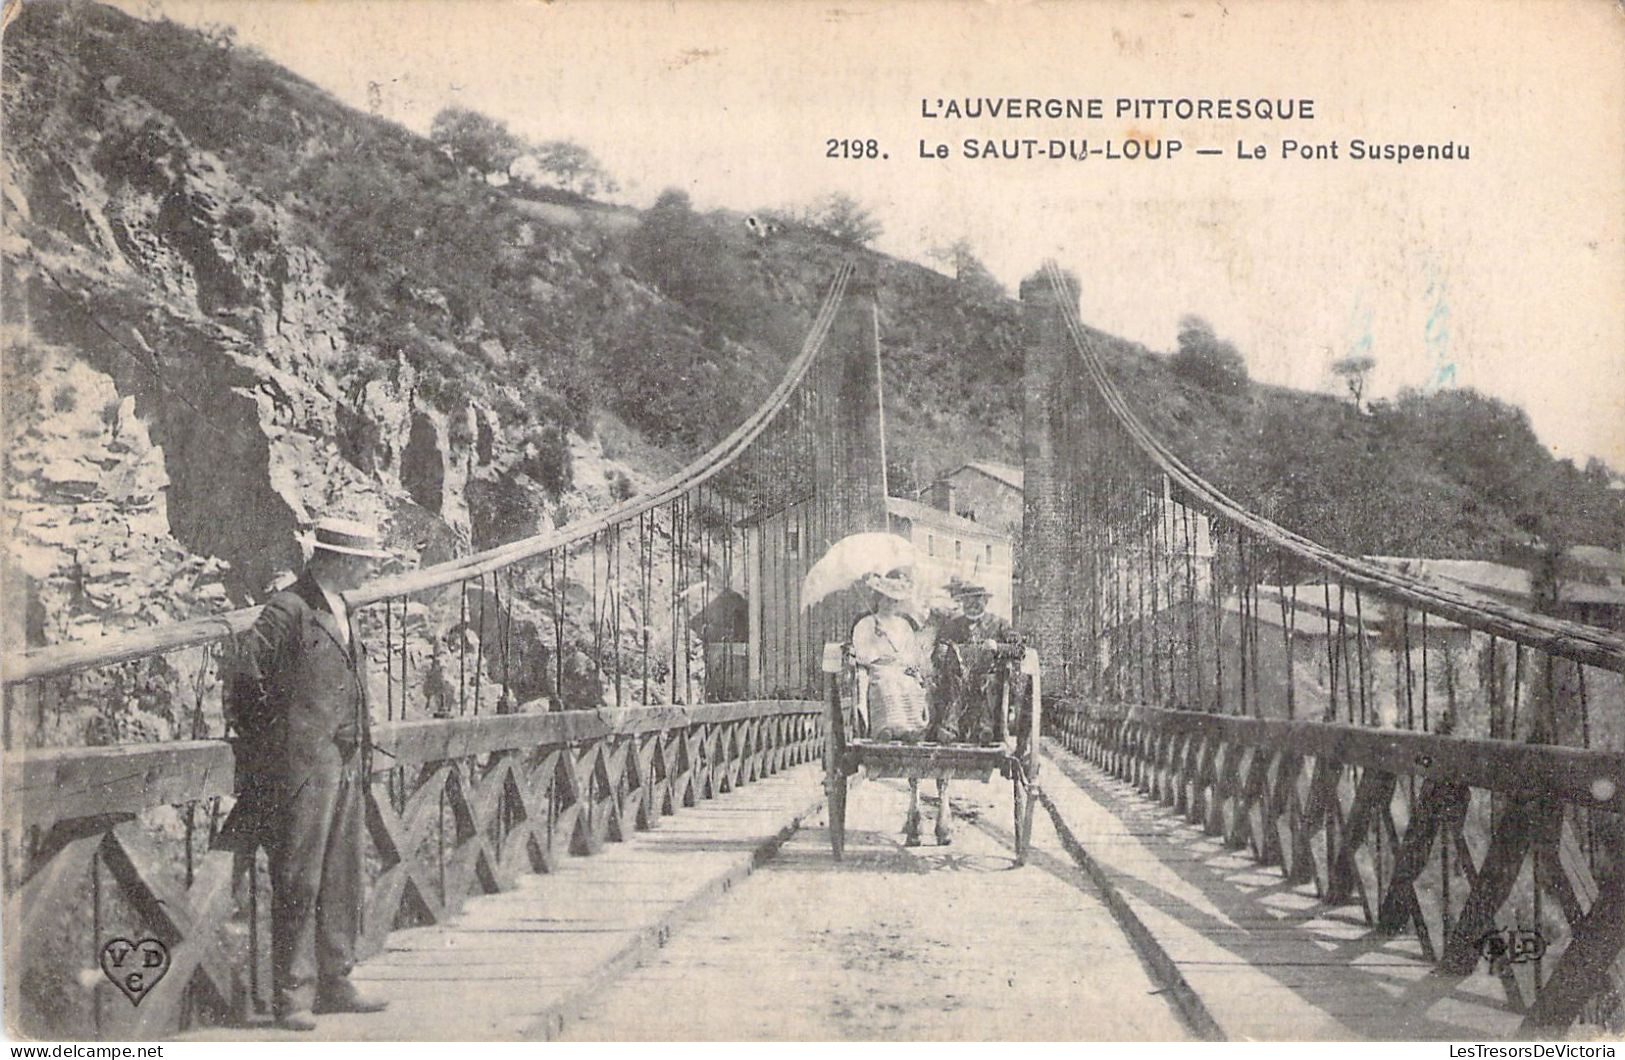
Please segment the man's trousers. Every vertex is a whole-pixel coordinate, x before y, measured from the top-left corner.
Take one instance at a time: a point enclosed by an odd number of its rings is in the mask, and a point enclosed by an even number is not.
[[[277,1013],[312,1009],[322,986],[346,978],[353,967],[364,893],[363,866],[363,779],[360,775],[361,753],[353,750],[347,755],[334,743],[310,752],[312,759],[299,764],[310,767],[281,801],[282,819],[277,824],[277,837],[270,855],[273,891],[272,913],[273,957]]]

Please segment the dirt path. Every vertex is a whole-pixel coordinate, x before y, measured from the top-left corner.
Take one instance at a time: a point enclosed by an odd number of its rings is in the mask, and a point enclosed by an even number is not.
[[[564,1037],[585,1040],[1029,1039],[1164,1040],[1188,1037],[1108,912],[1066,856],[1042,812],[1035,821],[1033,858],[1027,867],[1015,869],[1008,840],[1010,807],[1006,785],[960,784],[954,804],[980,817],[980,823],[957,822],[953,845],[938,848],[927,831],[924,847],[904,849],[899,832],[907,799],[901,781],[867,782],[852,791],[846,861],[834,864],[821,820],[804,829],[701,922],[682,929],[654,960],[615,983],[592,1008],[566,1026]]]

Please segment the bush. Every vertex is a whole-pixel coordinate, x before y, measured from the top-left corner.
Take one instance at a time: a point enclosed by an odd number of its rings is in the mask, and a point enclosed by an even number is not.
[[[1245,362],[1233,344],[1216,336],[1210,324],[1200,317],[1189,315],[1181,318],[1177,341],[1179,346],[1169,361],[1175,373],[1206,389],[1218,392],[1236,392],[1246,387],[1248,378]]]
[[[440,110],[431,124],[430,139],[454,160],[484,176],[505,174],[524,151],[524,143],[511,133],[504,124],[467,108],[452,106]]]
[[[571,141],[549,141],[537,145],[522,158],[513,170],[528,183],[537,184],[539,178],[547,180],[558,189],[590,199],[600,193],[613,194],[620,189],[618,184],[592,153],[582,146]]]
[[[521,456],[515,465],[516,469],[528,475],[556,499],[573,484],[573,459],[565,431],[557,426],[535,429],[526,436],[521,448]]]
[[[844,193],[835,193],[815,201],[802,211],[798,219],[805,226],[828,236],[839,242],[860,247],[867,246],[882,234],[883,228],[870,211],[851,196]]]

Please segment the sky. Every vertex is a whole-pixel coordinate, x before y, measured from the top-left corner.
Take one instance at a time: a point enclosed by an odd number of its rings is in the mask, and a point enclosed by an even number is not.
[[[931,248],[963,237],[1011,290],[1050,256],[1080,276],[1084,322],[1161,350],[1172,349],[1181,315],[1200,314],[1244,353],[1253,379],[1308,389],[1333,389],[1332,361],[1365,353],[1375,359],[1368,395],[1385,398],[1406,387],[1469,386],[1523,406],[1552,452],[1579,461],[1596,454],[1625,471],[1625,9],[1604,0],[1425,2],[1203,2],[947,3],[581,2],[570,0],[121,0],[134,15],[234,26],[238,37],[349,103],[423,132],[444,105],[481,110],[530,140],[571,139],[589,148],[624,185],[619,200],[645,207],[667,186],[686,189],[697,207],[747,210],[805,202],[837,190],[858,198],[885,227],[876,248],[921,261]],[[1119,98],[1312,100],[1313,117],[1282,120],[1117,114]],[[1161,144],[1162,159],[965,158],[965,141],[1028,139],[1124,149],[1127,141]],[[939,101],[1003,97],[1102,100],[1101,118],[942,118]],[[1467,145],[1467,161],[1352,159],[1353,143]],[[828,158],[829,140],[873,141],[883,158]],[[1337,158],[1283,158],[1286,139],[1337,150]]]

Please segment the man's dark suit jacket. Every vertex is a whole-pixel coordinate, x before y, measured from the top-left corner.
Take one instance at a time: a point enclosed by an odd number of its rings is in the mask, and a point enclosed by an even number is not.
[[[234,741],[239,798],[218,843],[228,849],[248,850],[271,842],[282,801],[309,777],[319,747],[336,744],[345,751],[371,747],[365,654],[353,613],[350,617],[349,648],[342,640],[337,622],[319,586],[307,571],[292,587],[272,596],[249,632],[240,639],[227,690],[237,734]]]

